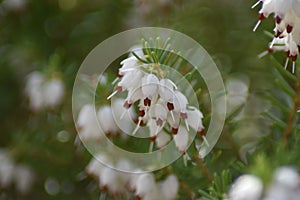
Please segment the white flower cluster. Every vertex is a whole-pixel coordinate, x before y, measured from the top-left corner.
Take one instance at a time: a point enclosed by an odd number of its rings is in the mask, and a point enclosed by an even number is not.
[[[188,105],[188,99],[183,93],[179,91],[175,83],[170,79],[165,77],[165,73],[159,63],[144,63],[131,54],[129,57],[121,62],[122,67],[118,70],[118,78],[114,82],[118,81],[115,91],[107,98],[109,99],[113,97],[113,96],[122,92],[127,92],[127,96],[122,106],[128,110],[136,103],[138,107],[138,120],[136,128],[131,135],[135,135],[140,126],[146,125],[149,129],[149,135],[151,142],[150,151],[152,150],[153,144],[156,140],[157,147],[160,148],[166,144],[170,139],[170,137],[165,130],[172,132],[175,143],[181,153],[185,153],[188,144],[190,127],[192,128],[202,136],[207,145],[208,144],[204,135],[202,122],[203,114],[196,108]],[[140,57],[145,57],[142,52],[135,53]],[[126,112],[120,116],[125,116]]]
[[[258,18],[259,20],[253,30],[255,31],[263,19],[267,18],[270,14],[274,13],[275,23],[274,33],[274,38],[271,43],[269,47],[269,51],[275,51],[282,50],[286,52],[287,60],[285,67],[286,68],[288,63],[288,59],[291,59],[293,62],[293,73],[295,69],[295,61],[299,55],[300,47],[300,0],[260,0],[252,6],[253,8],[261,2],[263,6],[259,12]]]
[[[10,185],[14,184],[16,188],[16,190],[22,194],[26,194],[30,190],[34,180],[34,174],[32,170],[28,167],[24,165],[19,165],[15,164],[11,157],[7,152],[6,150],[2,149],[0,149],[0,187],[6,188],[12,186]]]
[[[115,197],[124,197],[125,199],[129,199],[134,195],[136,199],[151,200],[158,200],[162,199],[167,200],[172,200],[176,198],[178,191],[179,187],[178,178],[174,175],[170,175],[164,180],[160,182],[156,182],[154,174],[150,173],[139,173],[140,172],[137,168],[136,171],[137,173],[126,173],[115,170],[105,166],[98,161],[98,159],[104,160],[107,163],[111,163],[109,157],[103,154],[98,154],[95,159],[91,160],[91,161],[86,168],[86,173],[90,175],[95,177],[99,182],[99,186],[102,192],[101,196],[102,195],[109,195]],[[117,162],[115,166],[120,167],[124,169],[135,169],[131,163],[124,159]]]
[[[262,181],[258,177],[251,175],[243,175],[236,180],[233,184],[228,196],[228,200],[298,200],[300,195],[300,176],[296,169],[289,167],[285,166],[279,168],[275,171],[271,185],[265,190],[265,194],[263,194],[264,189]]]
[[[113,103],[112,102],[112,107],[106,105],[98,109],[97,113],[95,113],[95,108],[93,105],[89,104],[84,105],[81,109],[78,116],[76,126],[78,132],[81,140],[86,141],[95,140],[99,140],[106,135],[108,137],[117,135],[122,132],[120,131],[129,132],[132,130],[132,122],[135,117],[135,115],[131,108],[129,111],[130,115],[124,115],[121,120],[119,120],[117,124],[114,118],[113,111],[115,116],[120,116],[127,110],[123,106],[124,99],[115,99]]]
[[[29,99],[29,106],[31,110],[35,111],[39,111],[45,108],[53,108],[57,106],[62,102],[65,91],[64,85],[61,79],[57,78],[47,79],[46,78],[42,73],[36,71],[31,73],[30,73],[27,78],[25,89],[26,94]]]

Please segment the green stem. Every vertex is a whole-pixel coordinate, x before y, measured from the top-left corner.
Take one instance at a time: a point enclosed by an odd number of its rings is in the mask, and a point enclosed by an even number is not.
[[[294,126],[294,123],[297,111],[298,111],[298,107],[300,106],[300,73],[298,73],[298,77],[295,88],[295,95],[293,101],[293,106],[289,116],[285,130],[283,136],[283,144],[286,145],[288,141],[288,140],[292,134]]]
[[[195,154],[194,157],[196,163],[202,172],[203,174],[211,184],[212,180],[213,182],[213,178],[207,167],[205,165],[203,161],[198,155],[199,154]]]

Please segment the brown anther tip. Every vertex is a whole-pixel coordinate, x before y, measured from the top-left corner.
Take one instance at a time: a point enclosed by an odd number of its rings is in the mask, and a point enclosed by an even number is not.
[[[293,26],[289,25],[287,25],[286,29],[287,33],[291,33],[293,29]]]
[[[178,133],[178,128],[172,127],[172,134],[175,135]]]
[[[296,46],[298,47],[298,53],[300,53],[300,45]]]
[[[138,195],[136,195],[135,198],[135,200],[141,200],[141,197]]]
[[[273,53],[274,50],[272,50],[274,49],[269,47],[267,50],[269,53]]]
[[[124,75],[119,72],[117,74],[118,79],[119,78],[122,78],[123,76]]]
[[[104,185],[100,187],[100,189],[103,193],[104,192],[108,191],[108,187],[105,185]]]
[[[264,20],[265,18],[264,14],[263,13],[259,13],[258,18],[258,20]]]
[[[130,108],[132,104],[131,104],[127,101],[126,100],[123,106],[124,108],[129,109]]]
[[[297,56],[299,55],[295,54],[297,55],[291,55],[290,57],[292,61],[296,61],[297,60]]]
[[[111,138],[112,134],[111,132],[109,132],[105,133],[105,134],[107,138]]]
[[[180,151],[181,154],[184,155],[186,154],[186,151]]]
[[[206,135],[206,134],[203,128],[202,130],[198,131],[198,133],[201,137]]]
[[[144,117],[145,113],[145,110],[139,110],[138,113],[139,118],[140,117]]]
[[[174,110],[174,106],[173,103],[167,102],[167,107],[169,111]]]
[[[163,120],[159,118],[156,122],[157,127],[158,126],[162,126],[163,124]]]
[[[182,119],[187,119],[187,113],[182,113],[181,111],[180,116]]]
[[[150,107],[151,105],[151,101],[147,96],[144,100],[144,105]]]
[[[281,17],[277,16],[275,18],[276,23],[279,24],[281,23],[282,19]]]
[[[123,92],[122,91],[122,86],[117,86],[115,90],[119,93]]]
[[[142,119],[139,125],[140,126],[144,126],[145,124],[143,120]]]
[[[139,120],[137,119],[139,118],[135,118],[134,120],[133,118],[133,122],[136,124],[137,124]]]
[[[285,53],[286,57],[288,57],[289,59],[290,55],[290,51],[286,51]]]
[[[276,34],[275,32],[274,37],[278,38],[279,37],[281,36],[282,32],[280,31],[276,31]]]
[[[156,138],[156,136],[153,136],[149,138],[151,142],[155,142]]]

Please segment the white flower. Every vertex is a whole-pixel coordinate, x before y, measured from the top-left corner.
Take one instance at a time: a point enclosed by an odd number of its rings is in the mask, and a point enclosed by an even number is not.
[[[180,153],[184,154],[186,151],[189,139],[189,135],[185,127],[181,126],[179,126],[178,132],[177,134],[173,136],[175,143],[176,147],[179,149]]]
[[[275,38],[281,38],[281,37],[285,38],[284,49],[286,53],[287,59],[285,66],[287,69],[288,59],[291,59],[293,62],[293,66],[292,70],[294,74],[295,66],[295,61],[299,55],[300,43],[300,2],[297,0],[261,0],[258,2],[262,2],[262,7],[260,11],[258,16],[259,20],[255,26],[253,30],[255,31],[263,19],[267,18],[270,14],[274,13],[275,23],[274,33],[274,38],[269,47],[269,51],[280,50],[273,45],[278,44]],[[265,56],[265,53],[260,54]],[[259,4],[257,3],[253,7]]]
[[[138,114],[137,126],[131,133],[131,135],[135,135],[138,131],[140,127],[146,124],[149,129],[150,142],[150,151],[151,151],[155,141],[157,142],[157,148],[162,148],[169,140],[167,133],[175,135],[179,132],[179,128],[183,122],[185,126],[180,127],[187,130],[180,130],[180,134],[176,138],[176,145],[181,153],[184,153],[188,144],[188,133],[190,126],[198,132],[204,128],[202,124],[202,113],[194,107],[192,112],[187,110],[189,103],[185,95],[179,91],[177,86],[171,79],[164,77],[167,73],[164,72],[159,63],[142,63],[135,57],[131,55],[130,57],[121,62],[122,67],[119,69],[118,82],[115,91],[106,99],[109,99],[121,92],[127,92],[127,96],[121,109],[121,103],[117,104],[118,110],[125,109],[130,110],[133,106],[137,106]],[[162,135],[156,140],[157,135],[162,132],[163,129],[166,129]],[[120,120],[126,114],[126,110],[122,112]],[[142,59],[145,59],[145,55],[140,52],[141,55],[143,55]],[[189,114],[191,115],[189,120]],[[138,102],[137,105],[134,103]]]
[[[117,125],[116,125],[114,117],[113,118],[111,107],[107,106],[104,106],[99,109],[98,114],[99,124],[100,122],[101,127],[105,134],[110,135],[115,135],[117,134],[119,130]]]
[[[177,177],[174,175],[169,175],[163,183],[162,182],[161,189],[162,195],[163,195],[165,200],[173,200],[175,199],[178,192],[179,187],[179,183]]]
[[[140,174],[139,176],[136,183],[136,194],[137,198],[144,198],[145,196],[157,193],[157,187],[155,181],[154,175],[151,173]]]
[[[255,176],[251,175],[242,175],[235,181],[234,182],[229,192],[229,200],[260,200],[261,195],[262,197],[263,188],[263,184],[261,180]]]
[[[36,71],[29,74],[26,81],[25,92],[29,99],[29,106],[31,110],[36,111],[42,110],[44,108],[53,108],[57,106],[62,103],[62,101],[65,91],[63,81],[57,78],[47,79],[46,79],[44,75],[39,72]]]
[[[83,106],[79,113],[77,121],[77,130],[79,133],[80,138],[85,141],[96,139],[97,140],[101,138],[104,134],[100,128],[99,127],[95,110],[94,106],[90,104],[88,104]]]
[[[87,174],[97,177],[99,177],[101,175],[102,171],[105,167],[100,161],[102,161],[106,163],[111,163],[110,159],[104,154],[97,154],[90,162],[87,166],[85,170]]]
[[[133,123],[133,119],[137,118],[136,117],[136,115],[132,106],[130,105],[128,105],[128,101],[126,99],[124,104],[124,99],[114,99],[114,100],[111,107],[113,114],[114,115],[116,119],[115,122],[119,128],[120,129],[125,133],[129,133],[132,131]]]
[[[14,174],[14,179],[16,188],[20,193],[24,194],[28,193],[32,186],[34,179],[34,174],[32,170],[28,167],[23,165],[19,165],[15,167]]]
[[[100,186],[103,191],[109,190],[109,193],[116,195],[114,194],[119,194],[124,192],[124,187],[123,182],[120,176],[119,177],[119,172],[115,170],[108,167],[105,167],[100,175]]]
[[[267,192],[266,196],[263,200],[280,200],[284,199],[295,200],[299,199],[300,191],[299,187],[300,181],[300,177],[296,169],[295,169],[291,167],[284,166],[279,168],[275,170],[273,181],[270,187]]]
[[[27,77],[26,85],[25,88],[25,92],[29,99],[29,105],[32,110],[40,110],[43,106],[43,96],[41,86],[44,80],[44,76],[39,72],[31,72]]]
[[[144,106],[150,106],[151,104],[151,100],[153,100],[157,95],[158,91],[159,79],[153,74],[148,74],[144,76],[141,81],[142,81],[141,85],[143,94],[144,94]]]
[[[163,131],[159,132],[161,133],[158,133],[155,141],[156,142],[156,146],[159,150],[160,149],[166,145],[171,139],[171,136]]]
[[[11,158],[8,153],[4,150],[0,149],[0,186],[5,187],[9,186],[12,183],[14,174],[15,167],[13,162]]]
[[[42,88],[43,96],[44,99],[43,99],[45,106],[50,107],[55,107],[61,103],[64,93],[64,86],[61,80],[54,78],[56,79],[51,79],[45,82]]]

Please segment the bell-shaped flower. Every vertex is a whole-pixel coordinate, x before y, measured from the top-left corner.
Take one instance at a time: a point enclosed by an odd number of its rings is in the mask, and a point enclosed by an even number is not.
[[[101,138],[104,135],[102,131],[99,127],[97,117],[94,106],[90,104],[87,104],[83,106],[79,113],[77,120],[76,127],[79,134],[80,139],[84,140],[84,141],[96,139],[97,140]]]
[[[180,118],[184,120],[185,122],[186,127],[189,132],[189,127],[187,122],[187,118],[188,118],[186,109],[188,104],[188,101],[185,95],[178,91],[175,91],[174,94],[174,111],[179,113],[180,114]]]
[[[176,112],[173,112],[171,116],[171,114],[169,115],[168,116],[167,121],[168,123],[171,127],[171,131],[173,135],[176,135],[177,134],[180,122],[180,114]]]
[[[100,187],[103,192],[107,191],[111,194],[116,195],[122,193],[124,190],[124,186],[120,179],[119,172],[118,172],[115,170],[108,167],[105,167],[100,175]]]
[[[157,97],[158,91],[159,81],[158,77],[153,74],[147,74],[142,78],[141,83],[142,91],[144,95],[144,105],[150,107],[151,103],[151,101],[156,95]]]
[[[119,74],[117,74],[121,77],[125,74],[129,72],[131,72],[137,70],[138,70],[138,69],[141,64],[137,58],[133,56],[131,56],[127,58],[119,63],[123,66],[120,68],[119,69]]]
[[[106,135],[115,135],[117,134],[119,130],[117,125],[116,125],[114,117],[113,118],[111,107],[107,106],[104,106],[100,108],[98,112],[98,117],[101,128]]]
[[[155,139],[157,149],[161,149],[162,148],[171,140],[171,136],[164,131],[163,130],[157,134],[156,141]]]
[[[263,190],[263,184],[261,180],[255,176],[251,175],[242,175],[236,180],[234,182],[230,190],[228,195],[230,200],[242,200],[240,199],[247,200],[260,200]]]
[[[13,180],[14,172],[15,168],[14,163],[10,156],[6,151],[7,150],[0,149],[0,186],[3,187],[7,187],[11,184]]]
[[[45,106],[52,108],[57,106],[58,105],[62,102],[65,91],[63,82],[59,79],[56,78],[52,79],[51,79],[44,83],[42,92],[43,92],[43,99]]]
[[[188,144],[189,139],[189,135],[185,127],[183,126],[179,126],[178,132],[177,134],[173,136],[174,140],[176,146],[180,152],[180,153],[185,154]]]
[[[163,182],[161,186],[161,192],[165,200],[172,200],[176,199],[177,194],[179,189],[179,185],[178,178],[174,175],[169,175]]]
[[[136,183],[136,197],[141,199],[150,194],[156,191],[157,189],[157,188],[154,176],[152,173],[146,173],[139,175],[139,176]]]

